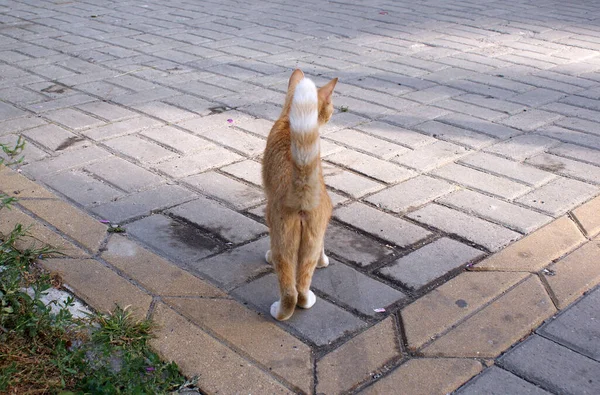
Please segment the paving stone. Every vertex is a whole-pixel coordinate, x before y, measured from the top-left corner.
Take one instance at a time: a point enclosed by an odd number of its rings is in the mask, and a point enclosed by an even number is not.
[[[502,118],[506,118],[506,114],[486,108],[459,101],[454,99],[449,99],[437,102],[434,105],[454,112],[464,113],[471,116],[483,119],[490,121],[496,121]]]
[[[288,320],[279,324],[293,329],[312,342],[319,346],[327,345],[349,332],[354,332],[366,326],[364,322],[333,304],[319,298],[311,309],[296,309],[294,315]],[[276,274],[270,274],[234,290],[235,296],[244,300],[257,307],[258,311],[268,316],[271,304],[279,299],[279,290]]]
[[[393,253],[391,249],[355,232],[334,224],[330,224],[326,233],[325,240],[325,251],[333,253],[351,262],[363,267],[378,261]]]
[[[426,356],[494,358],[504,351],[528,333],[546,319],[554,314],[556,310],[544,287],[536,276],[532,276],[478,312],[459,324],[451,330],[420,351]],[[512,325],[505,325],[508,321]]]
[[[391,373],[364,390],[360,393],[367,395],[383,395],[395,393],[400,388],[408,394],[421,395],[436,393],[437,394],[448,394],[455,390],[472,377],[482,370],[482,365],[477,361],[469,359],[445,358],[417,358],[409,360]]]
[[[68,108],[50,112],[44,113],[44,117],[61,124],[73,130],[79,130],[97,126],[102,126],[104,122],[79,111]]]
[[[531,382],[535,383],[554,393],[566,393],[591,394],[600,392],[600,363],[592,360],[542,337],[534,335],[501,358],[500,363],[505,369],[527,378]]]
[[[158,101],[153,101],[145,103],[138,104],[131,107],[150,116],[158,118],[167,122],[174,123],[197,116],[194,112],[187,111],[169,104]]]
[[[215,233],[225,239],[235,243],[239,243],[253,239],[267,232],[266,227],[246,217],[211,200],[202,197],[193,201],[172,208],[169,212],[174,215],[192,223],[202,228]]]
[[[189,267],[213,280],[225,289],[230,290],[245,283],[252,278],[271,270],[272,266],[266,263],[264,259],[266,253],[270,248],[269,238],[265,237],[258,240],[197,262],[191,263]]]
[[[408,149],[390,142],[376,138],[364,133],[349,129],[344,129],[339,131],[334,132],[327,135],[327,138],[361,151],[363,151],[383,159],[388,159],[395,156],[409,151]]]
[[[198,376],[198,386],[205,391],[213,393],[247,393],[292,394],[293,392],[284,387],[273,378],[216,339],[212,337],[165,305],[162,301],[157,305],[152,317],[157,326],[155,338],[151,339],[150,344],[159,354],[162,358],[168,361],[176,361],[183,374],[189,377]],[[195,351],[202,350],[202,354]]]
[[[158,295],[165,296],[226,297],[226,293],[198,278],[186,271],[177,267],[163,258],[147,250],[123,236],[113,235],[109,241],[101,257],[149,291]]]
[[[16,118],[23,116],[27,114],[26,112],[6,103],[0,102],[0,120],[6,120]]]
[[[88,145],[84,139],[58,126],[52,124],[48,124],[23,132],[23,135],[43,146],[50,151],[61,151],[71,147],[76,148]]]
[[[208,172],[188,177],[181,180],[184,183],[194,188],[199,190],[205,195],[210,196],[227,203],[237,209],[242,210],[255,205],[259,204],[266,199],[261,189],[249,186],[213,171]]]
[[[183,222],[172,219],[163,215],[155,214],[126,225],[127,233],[169,258],[176,263],[181,263],[187,267],[202,258],[215,253],[221,249],[220,245],[210,237],[193,226]]]
[[[514,128],[526,131],[531,131],[550,123],[551,123],[561,118],[561,115],[541,110],[531,110],[508,117],[500,122]]]
[[[385,185],[367,178],[361,176],[324,162],[322,164],[324,180],[326,185],[335,189],[346,193],[355,198],[358,198],[364,195],[381,189],[385,187]]]
[[[94,178],[84,172],[71,170],[46,177],[45,184],[58,191],[67,197],[83,206],[91,206],[112,201],[124,195],[123,193],[101,181]]]
[[[240,152],[248,156],[256,156],[263,153],[266,143],[263,139],[239,130],[232,128],[225,128],[221,129],[213,129],[200,133],[200,135],[215,142],[222,144]]]
[[[437,228],[445,232],[458,235],[472,242],[480,245],[493,252],[498,250],[520,237],[518,233],[512,231],[505,228],[466,214],[435,204],[430,204],[422,208],[407,215],[411,219]]]
[[[528,274],[522,273],[496,272],[465,272],[443,284],[404,308],[401,313],[408,345],[410,351],[416,351],[425,344],[442,334],[466,317],[475,312],[525,278]]]
[[[128,119],[119,121],[103,126],[86,130],[81,133],[93,140],[100,141],[135,133],[145,129],[156,127],[162,124],[161,122],[147,117],[135,117],[137,118]]]
[[[577,160],[598,166],[600,166],[600,150],[592,149],[572,144],[564,143],[547,150],[549,153]]]
[[[332,299],[369,316],[376,316],[379,314],[373,309],[384,308],[398,301],[405,299],[406,295],[343,264],[331,259],[330,265],[325,269],[316,271],[313,278],[312,288],[324,293]]]
[[[556,177],[551,173],[507,159],[481,152],[477,152],[460,159],[459,162],[481,170],[521,182],[533,186],[540,186]]]
[[[418,148],[406,154],[391,159],[392,160],[405,166],[424,172],[428,171],[453,161],[469,153],[469,149],[464,147],[447,142],[441,141],[436,142],[426,146]]]
[[[339,220],[364,231],[401,247],[405,247],[415,243],[431,235],[429,231],[406,221],[385,213],[361,203],[356,202],[348,206],[336,209],[334,216]]]
[[[510,98],[511,101],[529,106],[530,107],[537,107],[548,103],[555,102],[566,96],[564,93],[548,89],[540,88],[536,88],[529,91],[515,96]]]
[[[170,160],[161,163],[155,166],[156,169],[172,177],[177,178],[184,177],[218,167],[230,164],[244,158],[224,148],[219,147],[215,145],[210,145],[205,147],[198,153],[185,156],[180,156]]]
[[[189,95],[179,95],[177,96],[170,97],[163,100],[165,102],[198,114],[205,116],[211,113],[211,108],[216,105],[213,103],[197,97]]]
[[[359,125],[355,127],[355,128],[371,135],[395,142],[413,149],[427,145],[435,142],[436,140],[432,137],[396,126],[378,121],[368,123]]]
[[[483,255],[484,253],[473,248],[447,238],[441,238],[397,260],[392,264],[380,270],[380,274],[399,282],[412,289],[417,289],[422,287],[451,271],[458,268]]]
[[[528,159],[526,162],[541,169],[549,171],[577,179],[594,184],[600,184],[600,167],[595,166],[549,154],[541,154]]]
[[[530,207],[535,208],[543,212],[556,217],[575,207],[598,193],[598,187],[574,180],[561,177],[519,198],[516,201]]]
[[[254,134],[264,136],[262,137],[267,137],[273,125],[273,121],[264,119],[259,119],[247,118],[249,119],[244,119],[240,122],[235,123],[236,127],[237,127],[250,132]]]
[[[109,122],[119,121],[128,118],[132,118],[138,115],[138,114],[127,109],[121,106],[114,105],[106,102],[100,101],[94,101],[96,102],[87,103],[77,107],[79,109],[96,116],[104,119]]]
[[[499,143],[485,149],[485,151],[493,153],[516,160],[520,161],[544,151],[548,148],[558,143],[554,140],[544,136],[530,135],[523,135],[521,136],[514,137],[509,140]]]
[[[578,118],[571,117],[567,117],[555,122],[556,125],[561,126],[568,129],[576,130],[581,132],[593,134],[600,135],[600,123]]]
[[[212,145],[209,141],[200,138],[189,133],[184,132],[171,126],[165,126],[161,127],[153,128],[141,131],[140,134],[157,142],[162,145],[177,151],[183,154],[187,154],[204,149]]]
[[[423,106],[418,106],[410,108],[398,114],[389,115],[381,119],[383,121],[406,128],[411,127],[420,123],[446,115],[451,112],[445,109],[425,105]]]
[[[436,119],[437,121],[456,126],[457,127],[470,130],[500,139],[506,139],[521,133],[519,130],[473,117],[463,114],[452,113]]]
[[[77,296],[95,309],[101,312],[112,312],[117,304],[122,308],[129,306],[134,318],[141,319],[145,318],[153,298],[110,269],[93,259],[48,259],[41,262],[45,269],[59,274],[61,278]]]
[[[139,216],[146,215],[156,210],[176,205],[191,199],[195,196],[193,193],[185,189],[175,185],[162,185],[155,188],[132,194],[118,200],[100,205],[91,210],[103,219],[116,223],[126,221]]]
[[[486,135],[436,121],[429,121],[416,126],[415,128],[426,134],[441,140],[445,140],[472,148],[481,148],[492,144],[497,140]]]
[[[370,196],[366,198],[367,201],[385,209],[398,213],[410,211],[430,202],[437,198],[455,190],[456,187],[442,180],[435,179],[427,176],[419,176]]]
[[[600,233],[600,218],[597,214],[600,210],[600,197],[596,197],[583,205],[577,208],[572,212],[574,216],[584,230],[588,236],[594,236]]]
[[[262,188],[262,173],[261,175],[262,168],[261,164],[252,160],[246,160],[221,168],[220,170],[226,173],[258,186]]]
[[[6,195],[13,197],[26,198],[55,198],[55,195],[46,189],[34,182],[30,181],[27,177],[16,171],[4,166],[0,166],[0,191]]]
[[[455,164],[449,164],[430,173],[439,177],[476,189],[498,196],[509,199],[522,195],[531,189],[527,186],[473,169]]]
[[[238,302],[233,300],[198,299],[178,298],[165,298],[165,302],[173,307],[199,326],[209,328],[211,332],[224,339],[231,345],[240,349],[244,353],[264,366],[271,372],[282,377],[306,393],[310,393],[313,383],[313,367],[310,347],[306,345],[273,323],[269,316],[266,317],[245,307]],[[287,357],[284,361],[280,360],[283,352]]]
[[[563,216],[529,235],[476,265],[477,269],[490,270],[500,270],[527,271],[534,272],[540,270],[554,260],[584,242],[585,239],[573,221],[567,217]]]
[[[509,393],[515,394],[540,395],[546,395],[550,393],[534,385],[507,371],[496,366],[491,366],[479,375],[474,378],[456,392],[457,395],[478,395],[482,394],[489,395],[501,395]]]
[[[43,119],[33,115],[29,116],[25,116],[17,119],[13,119],[6,121],[0,123],[0,136],[2,136],[10,133],[14,133],[29,129],[47,124],[47,121],[43,120]]]
[[[164,182],[163,178],[125,160],[119,158],[115,156],[112,156],[103,161],[93,163],[84,167],[85,171],[89,172],[115,186],[127,192],[133,192],[138,190],[155,186]]]
[[[383,368],[387,362],[401,355],[398,345],[396,330],[392,317],[388,318],[365,331],[322,358],[317,363],[317,374],[318,380],[317,393],[331,394],[343,392],[349,390],[357,384],[369,378],[379,370]]]
[[[501,224],[521,233],[527,234],[547,223],[551,221],[551,217],[484,195],[467,190],[459,190],[449,195],[439,198],[437,202],[465,212],[469,214],[474,214],[485,219]]]
[[[105,144],[115,150],[138,161],[145,163],[154,163],[167,160],[175,156],[175,153],[164,148],[159,145],[140,138],[136,136],[124,136],[105,141]]]
[[[399,182],[407,179],[417,174],[412,171],[382,160],[355,151],[345,150],[328,156],[327,160],[339,165],[349,168],[357,172],[382,181],[388,183]]]
[[[586,355],[600,363],[600,329],[597,324],[600,319],[600,312],[597,308],[600,302],[600,290],[596,289],[551,321],[538,330],[537,333],[581,354]]]
[[[28,235],[17,241],[14,245],[19,249],[51,247],[59,253],[48,254],[51,257],[74,257],[72,258],[88,257],[87,253],[64,238],[51,230],[44,224],[34,219],[15,207],[10,210],[2,210],[2,221],[0,221],[0,235],[8,235],[14,230],[15,226],[20,225],[28,231]]]
[[[501,94],[495,98],[481,91],[482,94],[465,94],[455,99],[457,100],[476,105],[507,114],[515,114],[527,109],[527,106],[506,101],[507,98],[514,96],[514,92],[510,91],[506,92],[507,91],[502,92],[499,88],[494,90]],[[459,83],[464,83],[467,81],[455,81]],[[516,131],[515,129],[504,127],[505,129],[510,129]],[[499,127],[503,127],[502,125],[495,125]],[[449,114],[450,117],[455,114]],[[490,90],[491,87],[487,86]],[[456,115],[462,115],[461,113]]]
[[[551,289],[555,296],[560,309],[564,308],[578,298],[585,292],[594,287],[600,283],[600,268],[598,264],[600,260],[600,240],[594,239],[555,263],[548,266],[548,271],[554,275],[546,277]]]

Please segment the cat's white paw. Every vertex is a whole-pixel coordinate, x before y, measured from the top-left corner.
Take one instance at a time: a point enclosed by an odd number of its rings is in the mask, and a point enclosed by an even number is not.
[[[271,250],[268,250],[265,255],[265,259],[267,263],[271,264],[272,262],[272,257]]]
[[[280,301],[277,301],[273,303],[270,308],[270,313],[273,318],[278,319],[280,303]]]
[[[304,309],[308,309],[312,307],[315,304],[316,300],[316,296],[310,289],[307,294],[306,303],[303,305],[299,303],[296,305]]]
[[[328,266],[329,264],[329,259],[323,250],[320,260],[319,258],[319,261],[317,267],[319,268],[323,268]]]

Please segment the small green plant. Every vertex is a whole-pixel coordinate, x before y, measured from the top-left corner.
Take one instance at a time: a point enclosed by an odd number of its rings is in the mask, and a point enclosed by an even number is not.
[[[21,154],[24,149],[25,145],[25,139],[24,141],[20,135],[18,139],[13,148],[5,144],[0,143],[0,153],[4,153],[8,159],[7,161],[4,156],[0,156],[0,166],[4,165],[8,166],[21,163],[23,160],[23,156],[16,158]],[[11,203],[13,203],[16,199],[0,192],[0,209],[3,207],[8,207],[9,209]]]

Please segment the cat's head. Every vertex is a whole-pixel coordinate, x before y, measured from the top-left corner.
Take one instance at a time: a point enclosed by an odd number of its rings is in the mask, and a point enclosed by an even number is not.
[[[318,89],[318,102],[319,110],[318,119],[320,126],[328,122],[332,115],[334,110],[332,100],[332,95],[336,84],[339,78],[334,78],[325,85],[319,88]],[[289,109],[296,85],[305,77],[303,72],[299,69],[296,69],[292,74],[289,81],[285,104],[284,107],[284,112],[289,112]]]

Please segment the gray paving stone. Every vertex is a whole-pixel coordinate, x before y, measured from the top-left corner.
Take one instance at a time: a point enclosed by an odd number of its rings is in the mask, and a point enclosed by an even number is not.
[[[421,123],[430,120],[443,116],[451,112],[448,110],[430,106],[424,105],[411,108],[398,114],[389,115],[381,119],[382,121],[407,128]]]
[[[99,141],[135,133],[141,130],[161,125],[160,121],[155,120],[147,117],[138,117],[129,119],[116,122],[103,126],[83,131],[82,134],[94,140]]]
[[[477,152],[460,159],[459,162],[478,169],[484,170],[487,172],[514,180],[533,186],[538,186],[547,182],[554,178],[555,175],[539,169],[493,155],[481,152]]]
[[[334,132],[327,135],[327,138],[342,144],[384,159],[388,159],[395,156],[409,151],[408,149],[390,142],[376,138],[364,133],[349,129],[345,129]]]
[[[521,233],[527,234],[534,230],[551,221],[551,217],[490,197],[482,194],[467,190],[460,190],[448,195],[437,199],[436,202],[461,210],[469,214],[474,214],[485,219],[501,224]]]
[[[438,140],[438,141],[427,146],[417,148],[409,153],[393,158],[393,161],[414,169],[425,172],[453,161],[469,153],[470,149],[454,144]]]
[[[36,116],[27,116],[1,122],[0,123],[0,137],[10,133],[16,133],[21,131],[48,124],[46,121]]]
[[[466,94],[456,98],[456,100],[480,106],[508,114],[515,114],[523,111],[527,107],[521,104],[513,103],[505,100],[493,98],[495,97],[482,94]],[[510,94],[506,97],[514,96],[514,92],[510,91],[504,91]],[[502,127],[502,125],[493,124],[499,127]],[[454,114],[450,114],[447,116],[453,116]],[[490,89],[492,87],[486,86]],[[455,114],[458,115],[463,115],[461,114]]]
[[[427,145],[435,142],[435,139],[426,135],[402,128],[401,127],[378,121],[368,123],[359,125],[355,127],[358,130],[364,131],[365,133],[382,138],[386,140],[395,142],[413,149]]]
[[[322,165],[325,184],[328,186],[348,194],[354,198],[358,198],[366,194],[374,192],[384,188],[384,184],[374,181],[370,179],[353,173],[325,162]]]
[[[500,358],[499,362],[502,367],[539,385],[550,392],[576,394],[595,394],[600,392],[600,363],[579,354],[542,337],[534,335]]]
[[[558,120],[555,124],[569,129],[580,131],[585,133],[589,133],[597,135],[600,135],[600,122],[593,122],[588,120],[570,117],[569,117]]]
[[[156,188],[129,195],[121,199],[94,207],[92,211],[102,218],[117,223],[126,221],[140,216],[149,214],[154,211],[179,204],[192,199],[195,195],[190,191],[175,185],[163,185]]]
[[[247,161],[238,162],[222,168],[220,170],[226,173],[258,186],[262,188],[262,177],[261,172],[262,167],[261,164],[252,160],[245,160]]]
[[[527,163],[537,167],[541,169],[549,171],[586,182],[594,184],[600,184],[600,167],[590,165],[574,160],[564,158],[549,154],[541,154],[534,157],[527,159]]]
[[[459,184],[486,192],[503,198],[512,199],[529,191],[531,188],[519,183],[512,181],[463,166],[455,164],[449,164],[431,172],[434,175],[454,182]]]
[[[223,238],[233,243],[241,243],[258,237],[268,231],[267,227],[245,216],[227,208],[211,200],[200,197],[199,199],[180,205],[169,210],[169,213],[177,217],[182,218],[208,231],[213,232]]]
[[[500,139],[506,139],[523,132],[516,129],[481,119],[462,114],[453,113],[438,118],[437,121],[452,125],[461,128],[470,130]]]
[[[544,150],[557,144],[557,141],[545,136],[529,135],[523,135],[521,136],[517,136],[505,141],[499,143],[485,149],[485,151],[520,161],[544,151]]]
[[[579,132],[555,126],[549,126],[538,130],[535,132],[554,139],[587,147],[598,150],[600,150],[600,136],[593,135]]]
[[[164,146],[170,148],[183,154],[187,154],[201,150],[212,145],[209,141],[198,137],[187,132],[182,131],[171,126],[162,126],[160,127],[147,129],[140,132],[141,135],[155,141]]]
[[[471,380],[457,391],[455,395],[497,395],[512,394],[535,395],[548,395],[550,393],[530,383],[507,371],[496,366],[492,366]]]
[[[581,161],[595,165],[600,167],[600,150],[591,149],[572,144],[565,143],[554,147],[547,152],[557,155]]]
[[[103,125],[105,122],[90,116],[82,112],[68,108],[46,113],[45,112],[44,117],[74,130],[79,130]]]
[[[350,225],[360,229],[368,233],[401,247],[406,247],[419,241],[431,235],[430,232],[418,226],[404,220],[385,213],[362,203],[357,202],[345,207],[337,208],[334,213],[335,218]]]
[[[445,232],[458,235],[472,242],[480,245],[491,251],[497,251],[511,242],[520,238],[519,234],[506,228],[466,214],[435,204],[431,204],[407,215],[411,219],[437,228]]]
[[[543,336],[551,339],[569,348],[600,362],[600,308],[600,288],[597,288],[574,305],[570,307],[557,317],[536,331]]]
[[[256,276],[272,269],[272,266],[265,261],[265,254],[270,248],[270,244],[268,236],[258,240],[208,258],[188,264],[190,268],[211,279],[222,287],[227,290],[231,290],[245,283]]]
[[[363,267],[378,261],[393,253],[391,249],[372,240],[356,232],[334,224],[329,224],[325,238],[325,248],[326,252],[331,252],[353,263]]]
[[[182,156],[163,162],[155,166],[156,169],[172,177],[177,178],[184,177],[217,167],[224,166],[242,159],[242,157],[224,148],[211,144],[195,154]]]
[[[149,171],[120,158],[113,156],[103,161],[97,162],[87,165],[84,169],[89,172],[117,187],[127,192],[133,192],[141,189],[145,189],[164,182],[165,180],[159,176]]]
[[[177,153],[166,149],[159,145],[143,139],[137,136],[129,135],[112,139],[105,142],[106,145],[114,150],[143,163],[155,163],[164,161],[174,157]]]
[[[347,150],[327,156],[327,160],[334,163],[351,169],[357,172],[382,181],[387,183],[391,183],[405,180],[417,174],[412,171],[388,162],[355,151]]]
[[[541,110],[529,110],[510,117],[501,121],[501,123],[514,128],[526,131],[531,131],[550,123],[551,123],[561,118],[561,115]]]
[[[24,116],[27,114],[26,112],[6,103],[0,102],[0,120],[7,120]]]
[[[94,146],[90,146],[60,155],[56,157],[51,157],[22,167],[23,172],[37,178],[41,178],[47,175],[57,172],[70,169],[108,157],[110,153],[103,149]]]
[[[23,135],[43,146],[50,151],[61,151],[71,149],[81,148],[85,146],[89,146],[89,142],[73,133],[53,124],[49,124],[27,130],[23,134]]]
[[[335,301],[340,302],[368,316],[376,316],[381,313],[378,313],[373,310],[380,308],[384,308],[391,304],[406,298],[405,294],[392,288],[357,271],[337,261],[332,259],[329,266],[323,269],[319,269],[315,271],[311,288],[319,291],[325,294]]]
[[[56,99],[50,100],[43,102],[36,103],[25,106],[28,110],[38,114],[46,112],[63,108],[67,108],[72,106],[76,106],[94,101],[95,100],[93,97],[83,94],[73,94],[73,95]],[[8,116],[15,117],[15,113],[14,111],[10,111]]]
[[[510,100],[514,102],[523,104],[532,107],[537,107],[549,103],[557,101],[566,96],[564,93],[542,88],[537,88],[513,97]]]
[[[266,199],[261,189],[247,185],[218,173],[211,171],[203,173],[185,178],[180,181],[192,187],[199,190],[205,195],[210,196],[227,203],[236,209],[241,210],[259,204]]]
[[[451,271],[458,268],[483,255],[483,252],[448,238],[441,238],[397,260],[389,266],[382,268],[379,272],[384,276],[399,282],[412,289],[417,289],[422,287]]]
[[[184,222],[175,220],[164,215],[156,214],[131,223],[126,226],[127,234],[143,242],[169,258],[176,264],[188,267],[194,267],[200,259],[219,251],[221,247],[211,238],[193,226]]]
[[[497,121],[508,116],[504,113],[475,105],[459,101],[455,99],[449,99],[434,103],[436,106],[455,112],[461,113],[486,120],[491,121]]]
[[[342,336],[346,333],[356,331],[366,326],[364,322],[346,311],[318,297],[317,301],[313,307],[307,310],[303,309],[297,309],[292,317],[279,325],[292,328],[304,337],[319,346],[327,345]],[[234,295],[257,307],[257,309],[268,317],[271,304],[280,298],[276,274],[270,274],[235,290]]]
[[[92,114],[105,120],[109,122],[119,121],[128,118],[132,118],[139,115],[135,113],[120,106],[114,105],[106,102],[100,101],[94,101],[96,102],[87,103],[77,107],[77,108],[86,112]]]
[[[532,207],[555,217],[560,215],[582,203],[598,193],[598,188],[589,184],[574,180],[560,177],[541,187],[519,198],[516,201],[530,207]]]
[[[424,133],[433,137],[469,147],[478,149],[492,144],[498,140],[486,135],[436,121],[428,121],[417,126],[414,128]]]
[[[266,145],[266,141],[249,133],[233,128],[224,128],[220,129],[212,129],[198,134],[205,138],[231,148],[248,156],[257,156],[263,153]]]
[[[155,117],[167,122],[176,123],[186,119],[189,119],[197,116],[195,113],[179,108],[169,104],[158,101],[153,101],[145,103],[139,104],[131,107],[137,110],[153,117]]]
[[[457,188],[446,181],[432,178],[428,176],[419,176],[404,182],[368,197],[364,200],[383,208],[398,213],[410,211],[430,202],[437,198],[455,190]]]
[[[123,195],[123,193],[81,171],[66,171],[45,178],[44,182],[52,188],[58,191],[72,200],[84,206],[95,205],[113,200]]]

